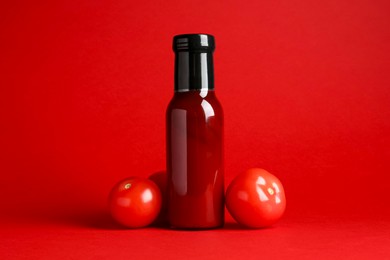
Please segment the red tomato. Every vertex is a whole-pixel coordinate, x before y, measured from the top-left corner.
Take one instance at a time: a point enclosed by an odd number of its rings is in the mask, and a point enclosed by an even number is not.
[[[149,180],[137,177],[131,177],[121,181],[114,186],[109,196],[109,206],[111,214],[115,220],[126,227],[135,228],[145,227],[153,222],[157,217],[161,208],[162,200],[160,191],[156,184]]]
[[[286,205],[286,200],[284,190],[282,185],[278,178],[263,169],[253,168],[236,177],[229,185],[226,194],[226,207],[235,220],[242,225],[252,228],[260,228],[272,225],[283,215]]]
[[[162,205],[160,213],[155,222],[157,224],[162,224],[167,223],[168,219],[167,213],[167,176],[165,171],[161,171],[153,174],[149,176],[149,179],[155,183],[159,188],[161,192],[162,198]]]

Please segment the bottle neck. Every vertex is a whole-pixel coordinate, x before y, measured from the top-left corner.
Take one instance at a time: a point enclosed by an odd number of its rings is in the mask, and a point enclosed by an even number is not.
[[[205,52],[178,51],[175,57],[175,92],[185,92],[193,90],[214,90],[214,77],[213,60],[213,56],[211,51]]]

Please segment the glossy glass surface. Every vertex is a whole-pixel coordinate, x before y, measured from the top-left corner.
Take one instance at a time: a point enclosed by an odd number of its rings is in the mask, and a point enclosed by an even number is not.
[[[222,226],[224,217],[224,183],[223,152],[223,114],[221,106],[215,96],[214,91],[204,90],[196,91],[176,92],[168,107],[166,120],[167,128],[167,163],[168,185],[168,217],[171,227],[178,228],[212,228]]]

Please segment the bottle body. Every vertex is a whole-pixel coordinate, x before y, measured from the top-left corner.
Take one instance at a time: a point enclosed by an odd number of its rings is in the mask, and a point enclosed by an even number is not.
[[[223,113],[222,108],[215,95],[214,90],[193,90],[182,92],[176,92],[168,107],[166,115],[167,164],[168,184],[168,218],[171,227],[192,229],[215,228],[223,226],[224,220],[224,179],[223,146]]]

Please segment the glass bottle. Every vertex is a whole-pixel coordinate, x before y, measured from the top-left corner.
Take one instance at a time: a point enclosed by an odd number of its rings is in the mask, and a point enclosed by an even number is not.
[[[213,53],[215,46],[214,36],[205,34],[187,34],[175,36],[173,40],[173,49],[175,53],[175,82],[174,95],[168,106],[166,114],[166,145],[168,185],[168,218],[171,228],[196,229],[204,229],[221,227],[224,223],[224,179],[223,144],[223,112],[220,104],[216,97],[214,88]]]

